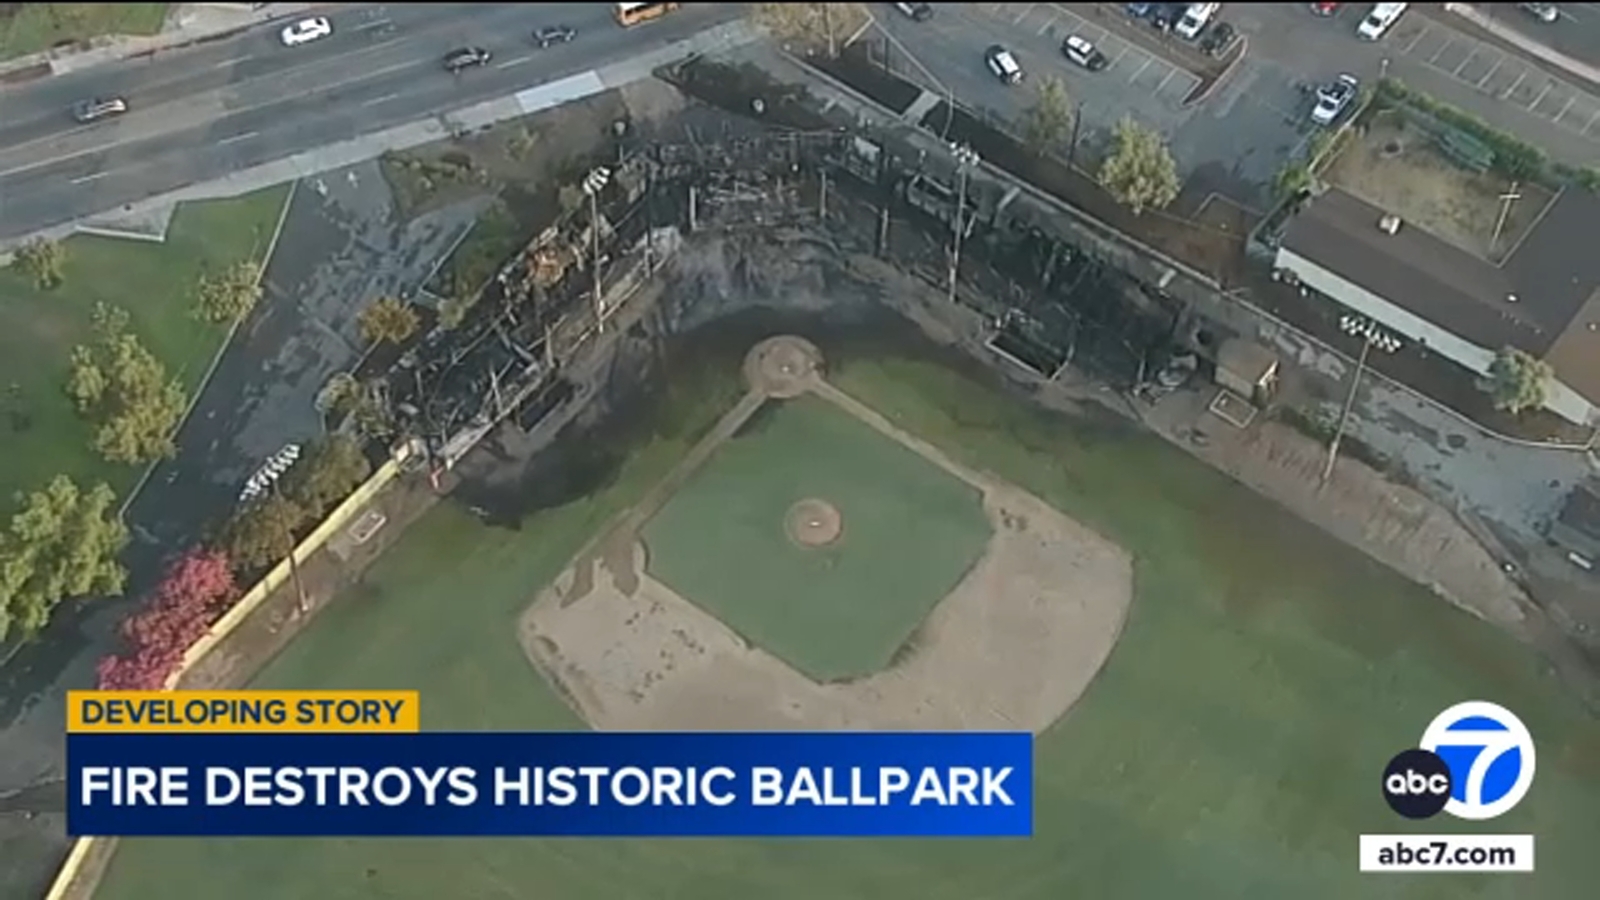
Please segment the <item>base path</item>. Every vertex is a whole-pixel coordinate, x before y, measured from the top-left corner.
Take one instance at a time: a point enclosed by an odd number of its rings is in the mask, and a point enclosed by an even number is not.
[[[538,596],[519,624],[519,639],[534,665],[592,726],[606,730],[837,729],[1045,729],[1061,717],[1088,687],[1116,644],[1133,594],[1132,561],[1120,548],[1024,491],[984,473],[972,471],[822,380],[822,354],[802,339],[781,336],[753,348],[743,368],[752,389],[640,504],[623,515]],[[638,538],[639,528],[769,397],[790,398],[808,391],[824,398],[979,490],[994,533],[985,554],[934,610],[884,671],[849,682],[817,684],[649,575],[649,550]],[[795,502],[781,523],[794,543],[813,550],[847,538],[848,525],[825,496]]]

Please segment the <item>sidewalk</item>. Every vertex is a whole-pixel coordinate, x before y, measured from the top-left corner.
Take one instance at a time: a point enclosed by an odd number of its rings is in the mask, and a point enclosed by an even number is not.
[[[0,62],[0,85],[26,83],[38,78],[78,71],[111,62],[161,52],[220,37],[276,19],[298,15],[313,9],[331,9],[337,6],[306,3],[218,4],[181,4],[174,7],[162,31],[155,35],[108,35],[92,38],[88,49],[49,50]]]

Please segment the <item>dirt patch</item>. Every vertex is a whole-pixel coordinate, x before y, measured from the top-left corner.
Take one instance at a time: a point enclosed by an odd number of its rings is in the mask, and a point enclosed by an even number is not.
[[[1373,116],[1360,139],[1351,142],[1323,175],[1331,183],[1460,248],[1498,264],[1504,260],[1543,213],[1554,195],[1536,184],[1513,184],[1496,172],[1477,174],[1457,165],[1439,149],[1435,137],[1390,111]],[[1497,240],[1494,232],[1504,210],[1506,214]],[[1521,196],[1507,206],[1503,198],[1513,193]]]
[[[529,659],[594,727],[605,730],[832,729],[1044,729],[1063,715],[1098,673],[1120,632],[1132,594],[1132,562],[1123,550],[1016,487],[968,470],[817,378],[812,390],[980,490],[994,535],[986,552],[895,656],[891,668],[858,680],[825,684],[812,681],[649,576],[648,549],[636,539],[638,512],[631,512],[538,596],[519,622],[519,638]],[[843,528],[836,509],[822,497],[795,503],[785,523],[795,541],[813,547],[839,538]],[[754,411],[742,401],[713,432],[724,439]],[[759,344],[748,360],[784,357],[782,340]],[[688,473],[675,470],[664,484],[678,485]],[[813,349],[797,341],[790,349]]]

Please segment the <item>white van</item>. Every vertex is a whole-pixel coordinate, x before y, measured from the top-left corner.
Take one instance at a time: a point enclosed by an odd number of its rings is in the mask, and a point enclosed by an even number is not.
[[[1220,3],[1211,2],[1190,4],[1184,14],[1173,29],[1181,38],[1188,40],[1195,40],[1215,15],[1221,7]]]
[[[1377,3],[1358,27],[1358,36],[1367,40],[1375,41],[1383,36],[1408,8],[1409,3]]]

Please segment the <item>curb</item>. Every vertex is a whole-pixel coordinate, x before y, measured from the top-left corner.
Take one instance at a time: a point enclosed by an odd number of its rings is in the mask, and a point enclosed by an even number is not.
[[[1233,60],[1225,66],[1224,70],[1220,73],[1196,95],[1190,97],[1186,97],[1182,105],[1185,110],[1203,104],[1216,92],[1219,87],[1229,80],[1247,57],[1249,50],[1249,39],[1247,35],[1239,33],[1239,51]]]

